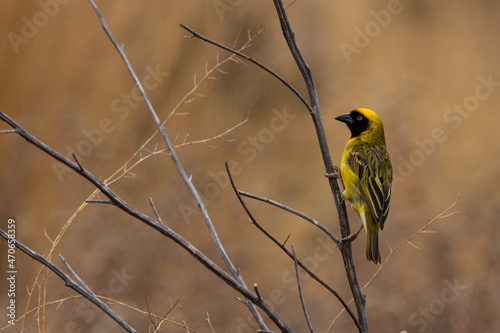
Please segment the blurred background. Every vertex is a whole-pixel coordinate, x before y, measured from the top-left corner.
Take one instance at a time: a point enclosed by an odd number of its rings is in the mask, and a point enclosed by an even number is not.
[[[500,163],[497,106],[500,102],[500,46],[498,41],[500,6],[498,1],[329,1],[298,1],[287,9],[300,48],[314,75],[332,158],[337,164],[350,133],[333,117],[359,107],[374,109],[383,119],[395,176],[390,214],[380,240],[382,259],[390,258],[366,289],[370,332],[499,332],[500,297],[497,286],[500,276],[500,196],[498,191]],[[197,39],[185,39],[190,34],[178,26],[180,22],[215,40],[238,49],[253,38],[244,52],[275,70],[306,96],[303,80],[284,42],[272,1],[152,1],[97,1],[112,32],[127,54],[157,112],[178,147],[178,155],[202,195],[223,244],[249,286],[258,283],[261,293],[296,332],[307,331],[293,275],[293,262],[250,223],[227,182],[223,161],[231,161],[238,188],[281,202],[314,218],[339,235],[338,222],[311,119],[302,103],[279,81],[252,65],[228,59],[231,55]],[[154,217],[148,199],[152,197],[164,222],[219,264],[223,265],[199,211],[166,152],[164,143],[154,134],[155,127],[123,63],[87,1],[65,0],[17,1],[2,1],[0,32],[0,109],[38,138],[66,156],[75,151],[83,165],[101,179],[107,179],[125,165],[132,170],[110,185],[126,202]],[[153,331],[152,320],[138,310],[169,317],[159,328],[164,332],[210,332],[208,317],[215,332],[254,332],[255,324],[245,306],[234,298],[240,296],[173,242],[112,206],[97,204],[81,206],[94,191],[93,186],[16,135],[0,135],[0,225],[5,231],[9,217],[15,220],[17,239],[47,257],[59,235],[51,259],[61,268],[60,253],[96,293],[114,300],[112,308],[140,332]],[[64,286],[63,281],[18,250],[16,290],[17,317],[30,310],[25,321],[5,329],[6,317],[2,312],[0,325],[7,332],[122,332],[112,320]],[[349,301],[350,293],[339,253],[323,233],[306,222],[263,203],[246,200],[259,222],[279,240],[295,244],[299,258]],[[312,323],[316,332],[357,332],[346,313],[331,325],[342,308],[338,301],[311,279],[303,278],[303,289]],[[364,286],[380,267],[365,260],[365,234],[352,244],[359,281]],[[460,198],[455,205],[426,229],[435,233],[420,233],[391,254],[394,249]],[[8,304],[6,278],[0,279],[2,309]],[[361,222],[349,206],[351,229],[357,229]],[[1,240],[3,271],[8,243]],[[2,122],[0,130],[10,129]]]

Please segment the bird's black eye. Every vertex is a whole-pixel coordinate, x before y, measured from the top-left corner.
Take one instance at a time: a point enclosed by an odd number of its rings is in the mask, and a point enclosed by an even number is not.
[[[360,115],[358,116],[357,116],[356,120],[358,121],[362,121],[363,119],[364,118]]]

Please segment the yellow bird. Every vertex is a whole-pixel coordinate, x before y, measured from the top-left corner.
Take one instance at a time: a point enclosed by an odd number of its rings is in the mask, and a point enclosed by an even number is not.
[[[352,207],[361,218],[363,225],[356,233],[350,235],[342,240],[354,240],[364,226],[367,233],[366,254],[367,259],[377,264],[381,262],[381,258],[378,245],[378,233],[383,227],[388,215],[391,195],[392,167],[386,145],[383,124],[379,116],[369,109],[359,108],[348,113],[338,116],[336,120],[346,123],[352,135],[343,152],[340,169],[340,175],[345,188],[342,195],[343,199],[350,201]]]

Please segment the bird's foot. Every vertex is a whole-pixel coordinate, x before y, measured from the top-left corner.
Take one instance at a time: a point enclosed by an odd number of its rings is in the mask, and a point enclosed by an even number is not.
[[[349,241],[353,241],[358,237],[358,233],[351,233],[351,234],[345,237],[341,238],[341,241],[344,242]]]
[[[336,165],[334,165],[333,168],[333,173],[328,173],[325,171],[323,172],[324,176],[328,178],[339,179],[340,177],[340,170],[338,166]]]
[[[356,239],[363,228],[363,225],[361,225],[360,229],[358,231],[347,236],[342,238],[341,239],[342,242],[347,241],[354,241]]]

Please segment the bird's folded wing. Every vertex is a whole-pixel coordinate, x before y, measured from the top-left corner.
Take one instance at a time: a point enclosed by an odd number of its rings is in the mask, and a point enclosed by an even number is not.
[[[381,229],[388,215],[391,192],[390,184],[392,179],[392,170],[388,155],[385,150],[375,147],[370,147],[360,144],[357,148],[353,148],[349,162],[354,173],[358,176],[360,183],[360,189],[361,195],[367,204],[375,223],[380,223]]]

